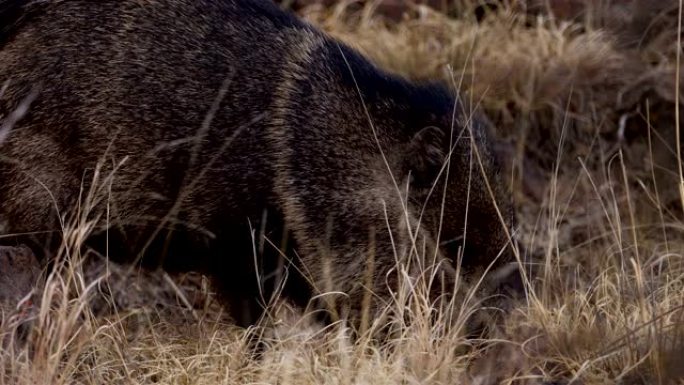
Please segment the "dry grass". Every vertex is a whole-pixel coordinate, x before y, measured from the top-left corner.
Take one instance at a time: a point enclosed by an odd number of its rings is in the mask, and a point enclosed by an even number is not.
[[[674,130],[677,19],[664,9],[637,45],[630,26],[640,29],[624,12],[602,13],[597,6],[583,19],[570,21],[544,16],[528,16],[506,8],[479,23],[468,15],[454,18],[420,9],[399,23],[387,23],[368,8],[357,13],[343,6],[330,9],[307,8],[303,14],[328,31],[362,50],[383,66],[413,79],[441,79],[457,85],[486,110],[497,126],[503,149],[507,149],[512,188],[518,204],[519,227],[516,232],[530,275],[529,294],[484,341],[463,338],[463,320],[478,304],[455,299],[440,309],[429,304],[425,290],[404,288],[388,310],[393,332],[386,340],[372,330],[353,341],[342,323],[325,329],[285,303],[275,303],[271,327],[243,330],[233,327],[201,277],[190,275],[170,278],[160,272],[140,272],[130,277],[118,266],[90,262],[80,254],[90,223],[84,220],[65,230],[64,247],[42,291],[40,306],[32,315],[6,314],[1,326],[0,384],[247,384],[275,383],[284,384],[537,384],[552,380],[575,384],[684,384],[684,237],[673,140]],[[261,354],[254,353],[255,340],[260,340]]]

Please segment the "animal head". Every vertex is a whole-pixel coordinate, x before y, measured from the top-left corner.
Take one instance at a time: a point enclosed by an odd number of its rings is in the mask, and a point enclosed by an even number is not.
[[[439,243],[442,254],[454,260],[462,253],[464,267],[485,267],[498,257],[503,261],[510,260],[509,240],[511,227],[514,221],[511,200],[499,172],[499,160],[490,143],[490,124],[484,115],[452,95],[447,89],[437,85],[427,85],[414,88],[407,95],[409,100],[402,102],[412,107],[403,111],[404,130],[409,133],[401,172],[409,184],[409,200],[419,216],[421,224]]]

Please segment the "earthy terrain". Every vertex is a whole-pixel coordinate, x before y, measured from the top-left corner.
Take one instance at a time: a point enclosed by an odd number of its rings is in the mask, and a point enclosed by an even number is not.
[[[284,302],[272,303],[265,326],[242,330],[231,325],[229,310],[221,307],[204,278],[194,274],[175,276],[111,264],[81,246],[90,223],[67,224],[62,251],[33,296],[24,280],[15,296],[20,302],[9,307],[2,303],[0,384],[263,384],[671,384],[684,383],[684,186],[678,155],[681,5],[678,1],[612,0],[488,1],[458,0],[426,2],[415,6],[400,2],[286,2],[305,18],[370,56],[378,65],[412,79],[444,81],[485,110],[496,128],[496,148],[502,155],[508,183],[516,203],[518,223],[515,233],[527,281],[526,298],[517,303],[482,339],[466,339],[464,319],[479,307],[464,284],[459,299],[437,307],[420,288],[406,285],[387,306],[393,334],[380,333],[381,324],[354,340],[342,324],[324,328]]]

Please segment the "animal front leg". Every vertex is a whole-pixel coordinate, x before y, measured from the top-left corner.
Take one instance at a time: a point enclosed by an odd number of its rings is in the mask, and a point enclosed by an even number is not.
[[[17,247],[5,246],[0,246],[0,310],[6,313],[18,310],[18,314],[28,317],[29,313],[33,310],[32,296],[33,292],[37,286],[41,269],[38,261],[34,253],[26,246],[22,245]]]

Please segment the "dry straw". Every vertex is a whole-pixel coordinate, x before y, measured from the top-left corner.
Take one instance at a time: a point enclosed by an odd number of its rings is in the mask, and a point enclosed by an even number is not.
[[[660,7],[650,17],[648,33],[630,34],[629,26],[641,22],[616,8],[587,6],[584,19],[563,20],[545,13],[527,14],[505,6],[479,22],[467,12],[473,4],[465,1],[451,18],[419,7],[400,22],[387,22],[367,7],[357,11],[344,4],[331,8],[307,8],[302,13],[327,31],[362,50],[383,67],[413,79],[462,79],[461,90],[489,113],[509,151],[512,188],[518,199],[519,226],[515,233],[529,278],[529,297],[515,306],[484,340],[464,338],[465,318],[480,306],[471,287],[461,281],[456,289],[461,294],[440,302],[430,302],[430,284],[438,281],[428,272],[420,281],[403,266],[395,266],[404,280],[387,306],[383,322],[367,318],[364,333],[352,339],[344,320],[325,328],[307,314],[281,301],[273,301],[264,324],[248,330],[233,328],[202,278],[135,271],[127,276],[126,269],[100,262],[93,269],[83,243],[93,224],[88,209],[105,197],[111,177],[96,174],[95,191],[84,191],[81,205],[65,218],[62,250],[40,293],[39,306],[30,325],[9,321],[13,314],[6,314],[0,332],[6,348],[0,353],[0,384],[264,384],[541,384],[552,379],[574,384],[681,384],[684,347],[682,317],[684,281],[684,240],[678,189],[681,177],[672,140],[678,101],[679,1],[674,8]],[[417,239],[413,256],[420,259],[421,246]]]

